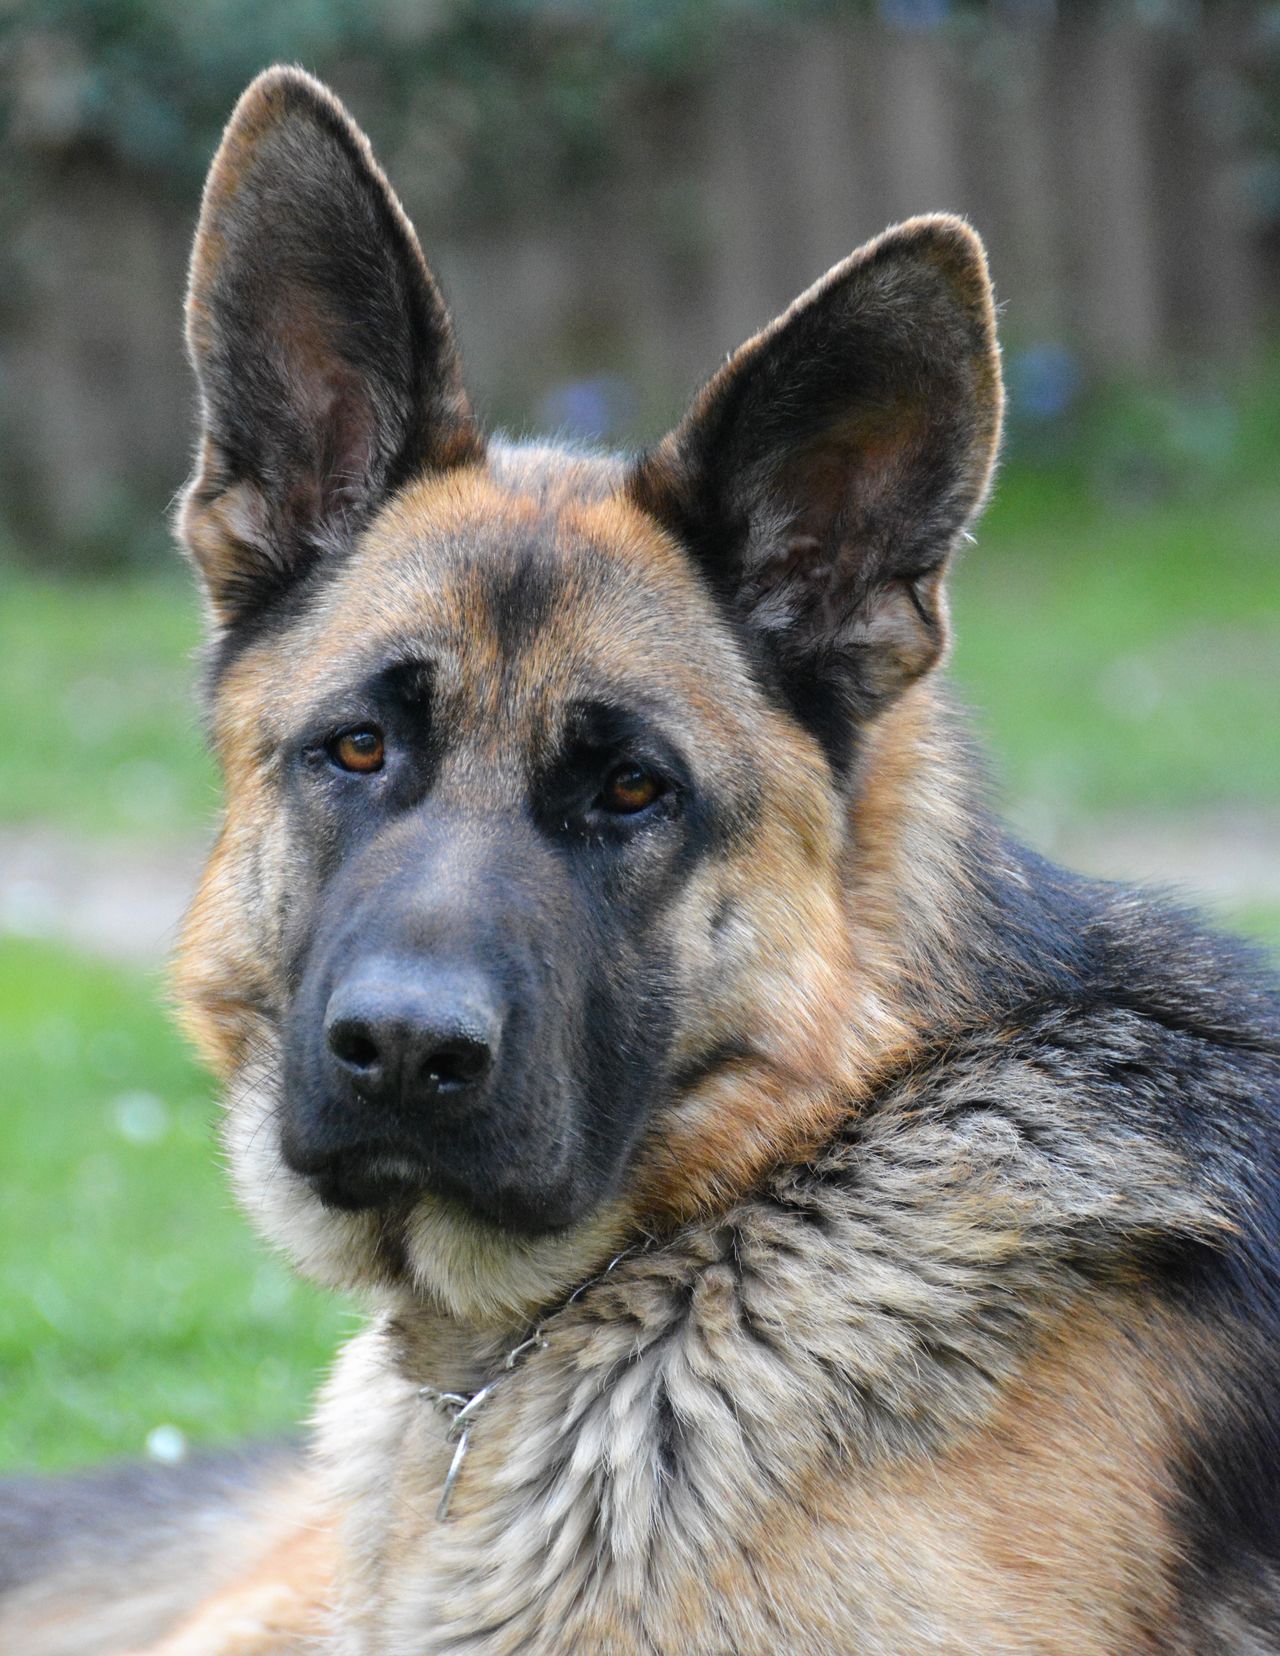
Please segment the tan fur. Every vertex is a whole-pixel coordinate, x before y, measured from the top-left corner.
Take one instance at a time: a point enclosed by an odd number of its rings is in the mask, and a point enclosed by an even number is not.
[[[924,1465],[903,1470],[865,1489],[831,1478],[808,1490],[782,1523],[763,1526],[753,1549],[780,1616],[804,1614],[815,1528],[830,1549],[842,1595],[860,1606],[855,1625],[833,1613],[828,1649],[857,1649],[867,1656],[936,1648],[977,1653],[1052,1652],[1054,1656],[1100,1656],[1158,1650],[1154,1630],[1168,1626],[1179,1545],[1169,1511],[1176,1497],[1171,1474],[1181,1421],[1190,1403],[1180,1366],[1187,1334],[1174,1321],[1145,1323],[1123,1304],[1094,1307],[1046,1339],[1043,1351],[1005,1395],[983,1435]]]
[[[385,468],[368,467],[364,516],[299,534],[341,490],[322,471],[353,348],[295,266],[282,336],[306,383],[268,460],[305,476],[243,476],[206,442],[182,523],[225,635],[212,721],[228,815],[184,930],[177,982],[189,1028],[227,1086],[225,1134],[238,1194],[264,1234],[316,1278],[367,1292],[372,1319],[343,1354],[317,1411],[313,1504],[153,1656],[1113,1656],[1203,1656],[1181,1608],[1183,1462],[1237,1355],[1148,1288],[1150,1259],[1209,1254],[1235,1224],[1225,1178],[1165,1129],[1169,1081],[1148,1050],[1155,1018],[1062,992],[1033,915],[1025,980],[1002,970],[1021,911],[989,899],[1035,877],[974,806],[967,759],[929,675],[947,650],[945,563],[991,485],[1003,399],[982,244],[962,221],[942,216],[903,224],[841,263],[729,361],[667,440],[635,463],[478,442],[457,376],[449,328],[424,265],[415,338],[431,336],[435,423],[414,427],[396,362],[373,361],[368,401]],[[346,689],[394,659],[431,662],[430,718],[448,735],[431,769],[430,808],[446,824],[432,878],[482,907],[494,824],[532,813],[538,762],[557,752],[572,706],[602,694],[644,706],[679,748],[697,797],[715,801],[717,832],[653,915],[670,954],[670,1075],[655,1086],[635,1153],[574,1224],[520,1235],[431,1193],[352,1212],[326,1207],[279,1153],[283,1020],[291,999],[291,931],[320,878],[288,812],[289,755]],[[218,298],[255,167],[311,188],[305,144],[276,145],[281,121],[332,122],[355,150],[332,164],[336,214],[370,188],[390,214],[386,269],[421,260],[411,230],[345,113],[290,71],[247,93],[214,164],[193,269],[189,333],[206,395],[238,399],[218,346],[241,312]],[[457,1445],[435,1394],[475,1395],[488,1385],[445,1517],[438,1507]],[[1212,1609],[1240,1653],[1251,1651],[1247,1586]],[[278,285],[254,268],[233,292],[273,311]],[[378,844],[414,857],[405,812],[380,823]],[[353,858],[356,897],[386,889]],[[240,627],[256,594],[270,625]]]
[[[333,1587],[304,1566],[264,1593],[271,1569],[293,1562],[275,1555],[236,1596],[214,1602],[210,1615],[145,1656],[297,1656],[319,1649],[409,1656],[440,1650],[642,1653],[657,1649],[696,1653],[892,1656],[935,1650],[966,1656],[1108,1656],[1175,1649],[1154,1631],[1166,1626],[1179,1543],[1170,1522],[1171,1466],[1194,1387],[1185,1356],[1196,1336],[1168,1318],[1146,1318],[1115,1300],[1100,1302],[1046,1330],[1042,1352],[998,1400],[981,1432],[924,1461],[802,1478],[788,1500],[744,1516],[740,1531],[712,1512],[680,1569],[670,1553],[629,1592],[621,1568],[607,1589],[589,1596],[571,1550],[557,1547],[584,1602],[568,1627],[552,1632],[541,1618],[472,1640],[453,1623],[479,1621],[471,1589],[441,1601],[439,1628],[427,1606],[438,1553],[447,1561],[476,1548],[497,1559],[462,1507],[447,1531],[438,1531],[431,1514],[447,1449],[411,1384],[388,1389],[384,1363],[365,1341],[347,1359],[350,1406],[336,1390],[327,1426],[339,1434],[344,1496],[356,1514],[346,1535],[346,1562],[368,1560],[346,1583],[345,1637],[316,1640],[314,1623],[267,1613],[251,1636],[229,1611],[259,1616],[279,1596],[294,1611],[308,1587],[322,1606]],[[538,1561],[555,1530],[514,1522],[507,1530],[500,1581],[547,1579]],[[491,1418],[467,1478],[497,1484],[510,1475],[524,1439],[502,1441],[500,1422]],[[357,1413],[374,1427],[362,1440],[353,1433]],[[364,1453],[364,1488],[349,1482]],[[406,1435],[393,1442],[383,1439],[392,1422]],[[603,1564],[600,1536],[588,1557]],[[496,1623],[518,1600],[488,1614]],[[1244,1642],[1241,1653],[1270,1647]]]
[[[844,825],[814,744],[764,701],[724,642],[711,602],[668,537],[616,494],[585,503],[577,489],[514,494],[473,467],[407,490],[370,531],[363,555],[280,644],[251,648],[234,666],[219,700],[214,740],[228,781],[229,813],[185,928],[177,979],[188,1022],[209,1062],[233,1083],[230,1140],[241,1193],[263,1226],[295,1249],[322,1280],[341,1281],[354,1247],[376,1254],[375,1225],[363,1216],[324,1216],[336,1244],[306,1246],[307,1219],[291,1199],[290,1176],[262,1162],[255,1095],[269,1112],[271,1091],[254,1078],[270,1070],[271,984],[290,863],[277,826],[274,776],[263,756],[322,690],[390,640],[454,663],[442,678],[447,707],[479,733],[462,772],[441,776],[437,792],[502,803],[519,780],[522,751],[548,738],[558,707],[582,678],[638,684],[661,700],[714,781],[740,770],[744,748],[763,755],[757,777],[740,777],[743,791],[766,785],[751,836],[692,885],[677,927],[696,1020],[685,1027],[677,1051],[691,1056],[735,1039],[751,1049],[706,1077],[659,1126],[639,1164],[628,1207],[602,1217],[587,1246],[571,1246],[550,1278],[545,1248],[533,1273],[510,1267],[523,1283],[514,1305],[531,1309],[556,1281],[568,1286],[631,1223],[679,1219],[729,1200],[777,1161],[801,1154],[829,1134],[895,1024],[866,965],[855,979],[847,952],[839,857]],[[562,622],[547,624],[511,679],[473,583],[473,566],[450,549],[480,540],[482,547],[534,531],[566,547]],[[446,1262],[455,1251],[445,1234],[475,1234],[475,1227],[424,1200],[416,1256]],[[589,547],[625,578],[593,589],[574,579],[574,548]],[[463,1256],[449,1271],[451,1297],[469,1273]],[[713,941],[709,919],[726,904],[733,914]],[[670,639],[670,615],[688,612],[682,639]],[[482,1309],[513,1308],[496,1288]],[[652,637],[653,669],[646,673],[645,635]]]
[[[325,1519],[322,1492],[314,1477],[273,1470],[262,1488],[250,1494],[238,1516],[216,1506],[192,1523],[188,1516],[170,1535],[158,1535],[146,1558],[111,1561],[109,1555],[68,1558],[52,1575],[35,1581],[0,1603],[0,1647],[7,1656],[219,1656],[264,1656],[299,1651],[302,1630],[319,1631],[330,1603],[335,1572],[332,1553],[333,1527]],[[259,1644],[244,1641],[254,1626],[261,1634]]]
[[[407,1307],[351,1347],[320,1416],[320,1454],[348,1516],[345,1650],[375,1656],[534,1651],[802,1653],[944,1651],[1095,1656],[1157,1648],[1154,1630],[1167,1626],[1178,1547],[1171,1481],[1182,1432],[1197,1410],[1202,1337],[1171,1314],[1143,1313],[1115,1294],[1084,1298],[1065,1281],[1024,1306],[1036,1343],[1025,1363],[998,1333],[982,1333],[984,1284],[1006,1266],[1037,1273],[1027,1225],[1036,1209],[1037,1152],[1004,1162],[980,1141],[963,1161],[906,1090],[880,1123],[863,1176],[866,1196],[827,1214],[833,1233],[796,1231],[751,1204],[680,1236],[671,1252],[627,1264],[546,1328],[547,1347],[496,1388],[480,1419],[448,1523],[433,1515],[450,1452],[440,1417],[418,1396],[418,1377],[468,1389],[499,1367],[492,1345],[466,1344]],[[1053,1198],[1072,1229],[1098,1201],[1119,1203],[1133,1227],[1156,1221],[1210,1227],[1213,1217],[1155,1194],[1158,1168],[1124,1167],[1119,1155],[1107,1163],[1112,1192],[1093,1189],[1088,1168]],[[851,1305],[814,1299],[825,1255],[845,1268]],[[668,1410],[680,1421],[680,1474],[666,1483],[658,1450]],[[866,1399],[866,1412],[834,1453],[829,1408],[843,1412],[850,1398]],[[907,1332],[929,1305],[938,1344],[911,1353]],[[761,1346],[743,1323],[758,1316],[778,1340]],[[891,1237],[911,1237],[915,1261]],[[824,1374],[818,1353],[841,1365]]]
[[[333,1527],[315,1516],[256,1558],[251,1569],[205,1603],[163,1640],[134,1652],[130,1656],[274,1656],[277,1652],[315,1648],[332,1625],[332,1592],[338,1569]]]

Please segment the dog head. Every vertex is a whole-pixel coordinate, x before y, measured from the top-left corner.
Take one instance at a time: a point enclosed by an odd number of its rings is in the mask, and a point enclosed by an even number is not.
[[[487,441],[463,390],[450,321],[412,230],[363,138],[329,93],[298,71],[273,70],[254,83],[235,111],[208,180],[192,266],[187,325],[203,417],[198,462],[181,511],[181,534],[202,579],[211,626],[210,725],[227,786],[226,821],[185,929],[178,983],[192,1029],[227,1084],[227,1131],[238,1188],[265,1231],[325,1280],[407,1282],[462,1315],[510,1314],[574,1281],[630,1226],[714,1205],[830,1128],[871,1049],[893,1039],[895,1023],[856,944],[857,894],[846,867],[877,731],[908,705],[945,646],[944,566],[989,485],[1001,399],[989,284],[980,243],[957,219],[919,219],[889,232],[839,265],[720,369],[670,438],[636,461]]]

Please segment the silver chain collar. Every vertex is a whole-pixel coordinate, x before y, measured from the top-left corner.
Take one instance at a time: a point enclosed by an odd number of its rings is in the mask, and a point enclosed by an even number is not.
[[[494,1377],[472,1394],[443,1391],[429,1385],[420,1386],[418,1394],[449,1419],[447,1438],[456,1444],[437,1508],[436,1518],[442,1522],[447,1519],[453,1494],[463,1466],[475,1420],[483,1405],[507,1374],[517,1368],[531,1351],[544,1349],[549,1343],[545,1330],[552,1319],[573,1305],[589,1290],[603,1280],[623,1261],[646,1252],[653,1244],[655,1238],[647,1237],[644,1241],[622,1250],[598,1273],[577,1286],[568,1297],[540,1320],[528,1335],[507,1354]]]

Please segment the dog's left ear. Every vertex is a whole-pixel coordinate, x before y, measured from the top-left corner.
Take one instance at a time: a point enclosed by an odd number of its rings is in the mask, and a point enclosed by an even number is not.
[[[945,641],[944,568],[949,555],[986,495],[998,443],[1002,397],[991,288],[982,243],[962,220],[941,216],[914,220],[887,232],[831,271],[774,323],[740,349],[707,385],[678,429],[639,463],[630,481],[631,496],[684,542],[722,600],[744,625],[766,672],[839,763],[856,720],[870,715],[939,660]]]
[[[329,90],[300,70],[280,67],[263,72],[245,91],[231,118],[207,181],[192,261],[186,336],[199,383],[202,428],[195,475],[184,498],[180,531],[205,581],[215,622],[227,627],[260,612],[324,558],[342,549],[392,489],[419,472],[476,459],[484,449],[461,381],[450,318],[411,227],[362,133]]]

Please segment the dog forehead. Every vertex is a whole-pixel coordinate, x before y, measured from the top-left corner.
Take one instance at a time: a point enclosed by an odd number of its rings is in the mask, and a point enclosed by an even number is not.
[[[683,553],[652,520],[616,494],[514,479],[485,467],[410,484],[381,512],[352,555],[319,590],[276,651],[285,703],[326,693],[393,656],[420,655],[438,664],[442,675],[483,701],[556,697],[619,688],[687,703],[701,700],[711,673],[721,698],[755,700],[754,686],[711,595]]]

